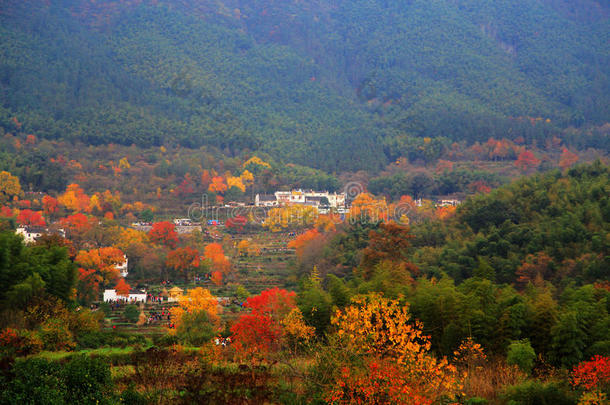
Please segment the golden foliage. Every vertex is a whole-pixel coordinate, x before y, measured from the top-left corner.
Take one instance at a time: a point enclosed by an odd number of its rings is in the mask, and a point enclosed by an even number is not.
[[[14,197],[18,197],[23,194],[19,180],[17,177],[6,171],[0,171],[0,202],[5,202]]]
[[[284,207],[273,208],[267,212],[267,216],[262,225],[274,232],[275,232],[287,229],[291,227],[308,226],[312,225],[317,217],[318,212],[316,207],[299,205],[289,205]]]
[[[202,310],[206,311],[211,321],[215,323],[219,323],[219,316],[218,301],[216,297],[211,294],[209,290],[199,287],[192,289],[185,295],[179,297],[178,306],[172,308],[170,311],[176,327],[176,329],[172,329],[169,331],[175,331],[179,326],[185,313],[194,313]]]

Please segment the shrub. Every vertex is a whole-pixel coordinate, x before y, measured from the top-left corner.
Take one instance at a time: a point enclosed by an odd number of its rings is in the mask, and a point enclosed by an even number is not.
[[[127,305],[124,310],[123,315],[129,322],[134,323],[138,321],[140,312],[138,306],[134,305]]]
[[[487,405],[488,403],[487,399],[475,397],[467,400],[466,399],[465,405]]]
[[[508,346],[507,361],[508,365],[516,365],[524,372],[529,374],[533,367],[536,356],[535,352],[530,343],[526,338],[526,340],[514,341]]]
[[[577,403],[571,391],[555,382],[544,383],[536,380],[530,380],[521,384],[510,387],[506,390],[503,396],[506,401],[510,404],[519,405],[573,405]]]
[[[166,334],[159,337],[155,337],[153,341],[156,346],[162,347],[166,347],[178,344],[179,343],[178,339],[179,338],[175,335]]]
[[[61,319],[55,318],[51,318],[42,325],[40,332],[40,336],[44,345],[44,350],[72,350],[76,345],[73,339],[73,335],[68,328],[68,326]]]
[[[66,385],[65,398],[66,402],[70,403],[87,404],[97,404],[104,399],[108,399],[112,384],[109,364],[104,359],[91,357],[84,355],[74,357],[63,366],[61,374]]]
[[[33,331],[25,330],[20,330],[19,333],[21,340],[20,346],[18,352],[19,355],[27,355],[39,353],[43,348],[44,344],[40,336],[37,332]]]
[[[11,371],[12,376],[7,384],[3,384],[3,388],[0,392],[0,403],[27,404],[25,403],[38,404],[60,404],[65,403],[63,399],[66,388],[65,383],[61,377],[61,366],[59,363],[41,359],[30,359],[26,360],[18,360],[14,365]]]
[[[190,344],[195,346],[199,346],[211,340],[215,335],[215,329],[205,309],[191,313],[187,313],[182,316],[181,322],[177,328],[176,335],[181,342],[186,344]]]
[[[112,312],[112,310],[110,304],[106,302],[103,302],[99,304],[100,311],[101,310],[104,314],[105,316],[109,316]]]

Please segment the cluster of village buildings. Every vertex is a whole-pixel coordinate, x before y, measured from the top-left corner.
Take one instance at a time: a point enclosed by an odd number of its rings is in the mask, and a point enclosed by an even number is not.
[[[337,193],[321,192],[310,190],[303,190],[302,189],[289,191],[277,191],[273,194],[256,194],[254,204],[258,207],[275,207],[292,204],[312,206],[317,208],[320,213],[327,213],[332,209],[341,214],[347,213],[346,200],[346,193]]]

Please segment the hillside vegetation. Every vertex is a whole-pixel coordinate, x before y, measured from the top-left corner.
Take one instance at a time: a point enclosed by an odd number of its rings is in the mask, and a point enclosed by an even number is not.
[[[470,142],[502,137],[540,143],[569,126],[601,125],[608,120],[610,47],[607,5],[590,1],[572,2],[531,0],[517,3],[506,1],[325,1],[277,3],[267,0],[214,2],[202,0],[193,2],[99,1],[4,2],[0,7],[0,126],[9,134],[19,129],[46,138],[58,138],[94,144],[114,143],[149,146],[174,143],[185,147],[213,146],[231,155],[247,149],[267,152],[279,160],[330,170],[380,169],[387,162],[405,154],[413,137],[439,137]],[[607,136],[578,138],[578,147],[608,148]]]

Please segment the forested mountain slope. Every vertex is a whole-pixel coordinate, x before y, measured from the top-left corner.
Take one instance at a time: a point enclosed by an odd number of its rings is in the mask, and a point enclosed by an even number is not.
[[[424,224],[414,229],[418,248],[415,258],[423,270],[431,274],[441,270],[458,281],[473,277],[483,277],[499,283],[512,283],[524,287],[530,282],[550,281],[558,285],[565,285],[571,281],[592,282],[610,278],[610,227],[610,172],[608,167],[597,162],[592,165],[576,167],[563,174],[558,171],[522,179],[487,194],[474,197],[459,207],[454,218],[444,224],[439,222]]]
[[[73,139],[95,144],[111,142],[147,146],[173,142],[187,147],[214,146],[231,155],[245,149],[266,151],[276,158],[329,170],[377,169],[402,153],[412,136],[443,137],[471,142],[492,137],[524,138],[526,142],[537,142],[559,133],[563,127],[604,124],[610,115],[608,6],[594,1],[565,2],[560,0],[494,1],[406,1],[382,0],[282,2],[268,0],[128,1],[31,1],[4,1],[0,5],[0,125],[9,133],[20,127],[41,137]],[[587,139],[583,145],[604,148],[605,140]]]

